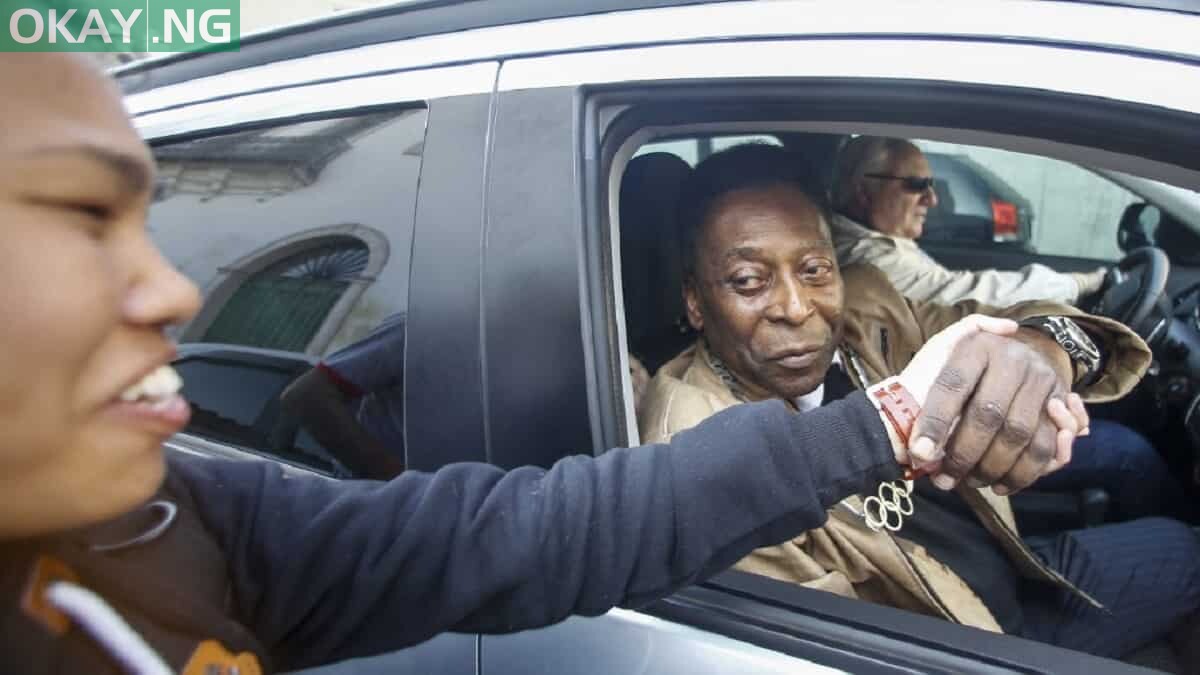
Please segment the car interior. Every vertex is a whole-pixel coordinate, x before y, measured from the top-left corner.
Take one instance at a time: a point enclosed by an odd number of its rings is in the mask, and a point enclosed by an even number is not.
[[[1169,213],[1146,196],[1112,183],[1093,169],[1025,153],[1012,153],[1014,161],[987,162],[1003,151],[979,145],[916,142],[920,147],[951,148],[933,165],[940,205],[932,235],[919,240],[923,248],[952,270],[1042,262],[1066,272],[1108,266],[1109,277],[1102,292],[1079,302],[1084,309],[1123,321],[1146,339],[1154,351],[1155,365],[1134,393],[1115,403],[1089,407],[1092,417],[1119,420],[1150,438],[1194,503],[1200,503],[1200,416],[1193,413],[1200,403],[1200,272],[1195,255],[1181,252],[1199,250],[1196,213]],[[621,173],[617,203],[621,284],[628,351],[651,375],[697,338],[685,318],[681,289],[682,277],[674,218],[680,188],[694,165],[717,150],[744,142],[777,143],[808,159],[826,182],[822,188],[828,191],[838,150],[854,133],[829,133],[774,129],[759,124],[667,132],[642,138]],[[1098,486],[1074,492],[1024,491],[1011,500],[1023,536],[1101,525],[1109,520],[1111,495]],[[1068,231],[1058,239],[1094,239],[1097,229],[1108,233],[1103,245],[1122,256],[1055,249],[1050,237],[1039,237],[1039,227],[1050,227],[1057,201],[1101,200],[1108,208],[1092,215],[1090,222],[1062,227],[1088,227],[1087,233]],[[1073,192],[1059,189],[1044,171],[1042,191],[1027,195],[1005,181],[1004,173],[1027,172],[1029,161],[1067,165],[1077,188]],[[1013,206],[986,213],[956,213],[966,189],[982,190],[986,198]],[[1155,644],[1130,660],[1172,672],[1176,663],[1169,647]],[[936,172],[952,162],[959,173],[975,171],[971,184]]]

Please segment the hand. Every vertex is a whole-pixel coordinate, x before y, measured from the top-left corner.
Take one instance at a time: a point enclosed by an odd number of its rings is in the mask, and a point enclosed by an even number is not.
[[[935,465],[934,484],[948,490],[964,479],[977,488],[991,484],[995,493],[1003,495],[1022,490],[1040,477],[1068,463],[1073,441],[1090,423],[1079,396],[1068,394],[1069,383],[1044,354],[1016,339],[977,331],[961,338],[930,390],[914,431],[913,460]]]
[[[1091,272],[1075,273],[1071,273],[1071,276],[1077,284],[1079,291],[1076,297],[1080,299],[1098,292],[1104,287],[1108,274],[1108,267],[1101,267]]]
[[[645,399],[645,394],[647,390],[651,379],[649,373],[640,361],[632,353],[628,353],[629,369],[632,383],[633,397],[635,410],[640,416],[642,403]]]
[[[959,342],[965,338],[983,331],[1001,335],[1013,335],[1019,328],[1015,321],[974,314],[960,320],[930,338],[917,353],[897,378],[923,408],[927,396]],[[925,466],[941,459],[940,450],[935,454],[932,448],[919,455],[910,456],[908,449],[893,438],[897,454],[897,460],[901,465]],[[893,431],[885,417],[885,426],[891,435]],[[914,431],[920,429],[919,424]],[[914,440],[920,438],[914,435]]]

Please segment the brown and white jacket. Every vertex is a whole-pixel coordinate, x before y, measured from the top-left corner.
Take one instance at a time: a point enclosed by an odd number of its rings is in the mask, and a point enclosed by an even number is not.
[[[989,609],[959,576],[923,549],[900,535],[869,530],[862,517],[862,497],[850,496],[829,511],[826,524],[779,545],[759,549],[735,565],[739,569],[848,596],[941,617],[999,633],[1001,628]],[[1111,401],[1131,391],[1150,363],[1150,350],[1140,338],[1120,323],[1056,303],[1035,301],[1018,304],[1002,310],[989,308],[972,301],[943,305],[906,300],[877,269],[869,265],[852,265],[842,269],[846,299],[844,337],[838,353],[851,379],[860,389],[901,371],[929,337],[971,312],[1019,319],[1050,315],[1069,315],[1095,338],[1106,357],[1102,376],[1090,386],[1078,390],[1086,402]],[[660,442],[741,401],[713,368],[701,341],[659,369],[640,404],[639,425],[642,443]],[[1020,540],[1008,498],[995,495],[989,488],[976,490],[964,486],[958,490],[1023,575],[1070,587],[1070,583],[1040,562]]]

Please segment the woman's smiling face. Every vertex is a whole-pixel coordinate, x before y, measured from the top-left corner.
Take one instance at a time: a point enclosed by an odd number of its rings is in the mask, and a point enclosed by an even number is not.
[[[45,54],[0,54],[0,85],[6,100],[0,115],[0,237],[0,469],[0,537],[30,536],[80,526],[119,514],[152,495],[165,471],[160,444],[187,422],[187,405],[171,391],[170,374],[157,373],[150,398],[139,382],[173,358],[174,348],[162,333],[165,326],[190,319],[200,305],[197,289],[163,259],[145,231],[146,211],[153,184],[153,159],[128,121],[113,83],[73,56]]]

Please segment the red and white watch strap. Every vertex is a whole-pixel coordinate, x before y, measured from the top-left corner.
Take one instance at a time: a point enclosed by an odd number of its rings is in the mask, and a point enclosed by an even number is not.
[[[890,377],[867,388],[867,395],[873,404],[891,423],[891,427],[905,448],[908,448],[921,408],[914,397],[897,377]],[[923,470],[905,466],[904,480],[912,480],[927,473]]]

